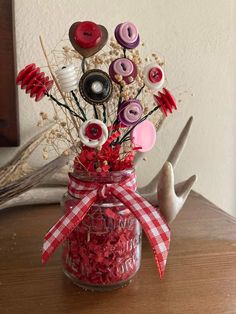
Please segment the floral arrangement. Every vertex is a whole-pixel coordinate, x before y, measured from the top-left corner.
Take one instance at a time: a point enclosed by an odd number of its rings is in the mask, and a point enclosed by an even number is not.
[[[129,22],[121,23],[115,28],[114,36],[107,45],[108,33],[105,27],[89,21],[74,23],[69,30],[69,38],[73,48],[65,46],[60,49],[55,49],[48,55],[40,37],[41,46],[46,59],[51,78],[33,63],[26,66],[17,76],[16,83],[37,102],[46,96],[53,106],[55,127],[51,130],[47,138],[47,145],[43,151],[44,157],[48,158],[48,147],[53,146],[59,154],[62,148],[67,155],[70,148],[75,152],[74,169],[78,172],[86,172],[102,178],[117,171],[133,169],[135,152],[146,152],[152,149],[156,140],[156,133],[164,118],[177,108],[175,99],[169,90],[165,87],[166,77],[164,69],[164,63],[158,55],[154,53],[143,60],[137,47],[142,46],[136,26]],[[135,191],[136,187],[135,175],[131,172],[129,177],[121,177],[119,184],[109,176],[110,181],[88,182],[79,179],[70,174],[68,186],[69,194],[74,197],[65,201],[65,214],[49,231],[45,237],[42,259],[45,263],[58,245],[64,241],[63,257],[66,273],[85,285],[108,285],[123,284],[135,274],[140,264],[140,233],[139,220],[151,243],[161,277],[164,272],[169,246],[170,233],[169,228],[159,212]],[[110,203],[116,199],[115,205],[111,208],[100,206],[105,197],[111,197]],[[41,113],[40,124],[49,119],[47,113]],[[123,205],[117,206],[117,198]],[[98,201],[98,205],[92,205]]]
[[[176,109],[176,102],[169,90],[164,87],[165,81],[164,63],[158,54],[153,54],[143,60],[137,47],[141,46],[139,34],[135,25],[129,22],[119,24],[115,29],[115,36],[107,46],[108,32],[104,26],[87,21],[74,23],[70,28],[69,33],[70,41],[74,49],[64,45],[60,51],[56,48],[47,56],[41,37],[41,43],[48,65],[51,79],[33,63],[26,66],[17,76],[16,83],[37,102],[46,96],[52,104],[54,111],[53,119],[56,125],[47,136],[47,144],[43,151],[44,159],[48,158],[49,147],[52,146],[60,155],[61,149],[71,148],[76,152],[75,164],[76,168],[87,171],[105,172],[130,168],[133,164],[134,156],[137,151],[145,152],[152,149],[156,140],[156,133],[164,117]],[[40,125],[48,118],[48,114],[42,111]],[[69,153],[67,149],[63,153]]]

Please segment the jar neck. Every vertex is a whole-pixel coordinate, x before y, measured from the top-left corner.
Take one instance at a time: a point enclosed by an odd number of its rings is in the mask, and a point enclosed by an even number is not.
[[[82,171],[75,169],[74,170],[72,174],[75,178],[81,181],[94,182],[107,184],[110,183],[118,183],[125,180],[131,176],[133,173],[134,175],[135,169],[133,168],[129,169],[123,170],[120,171],[100,172],[92,172]]]

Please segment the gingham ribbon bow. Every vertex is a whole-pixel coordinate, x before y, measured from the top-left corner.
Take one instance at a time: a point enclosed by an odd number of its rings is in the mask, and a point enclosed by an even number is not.
[[[88,212],[91,206],[99,199],[110,193],[122,202],[133,214],[139,221],[149,240],[153,249],[156,262],[161,279],[163,277],[169,249],[170,239],[170,229],[158,210],[148,203],[145,199],[135,192],[136,188],[136,177],[134,173],[122,182],[111,184],[100,184],[92,182],[88,182],[80,181],[69,174],[68,192],[73,196],[79,199],[77,205],[70,211],[69,211],[62,217],[58,221],[48,232],[45,236],[44,240],[42,256],[42,264],[46,263],[49,258],[57,248],[80,223]]]

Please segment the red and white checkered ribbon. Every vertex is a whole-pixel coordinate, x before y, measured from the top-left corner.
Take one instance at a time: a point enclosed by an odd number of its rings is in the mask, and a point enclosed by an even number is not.
[[[42,256],[42,264],[46,263],[49,258],[57,248],[80,223],[88,212],[91,206],[98,200],[109,194],[111,194],[121,201],[133,214],[139,221],[149,240],[153,249],[156,262],[161,279],[163,277],[170,243],[170,229],[158,210],[151,205],[145,199],[135,192],[136,188],[136,178],[135,174],[130,175],[127,179],[122,182],[111,184],[102,184],[90,182],[79,181],[70,174],[69,177],[68,192],[73,196],[79,199],[77,205],[70,211],[69,211],[62,217],[58,221],[49,231],[45,236],[44,240]]]

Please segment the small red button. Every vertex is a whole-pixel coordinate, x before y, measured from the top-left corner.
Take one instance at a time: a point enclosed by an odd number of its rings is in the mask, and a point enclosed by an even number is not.
[[[100,139],[103,133],[101,126],[95,123],[92,123],[88,124],[85,130],[85,135],[91,140],[96,140]]]
[[[149,72],[149,80],[153,83],[157,83],[161,81],[163,75],[161,70],[159,68],[155,67],[153,67]]]
[[[92,22],[88,21],[83,22],[79,23],[75,30],[74,34],[74,38],[78,45],[82,47],[83,48],[90,48],[94,47],[100,42],[102,35],[102,33],[100,27],[96,24]]]

